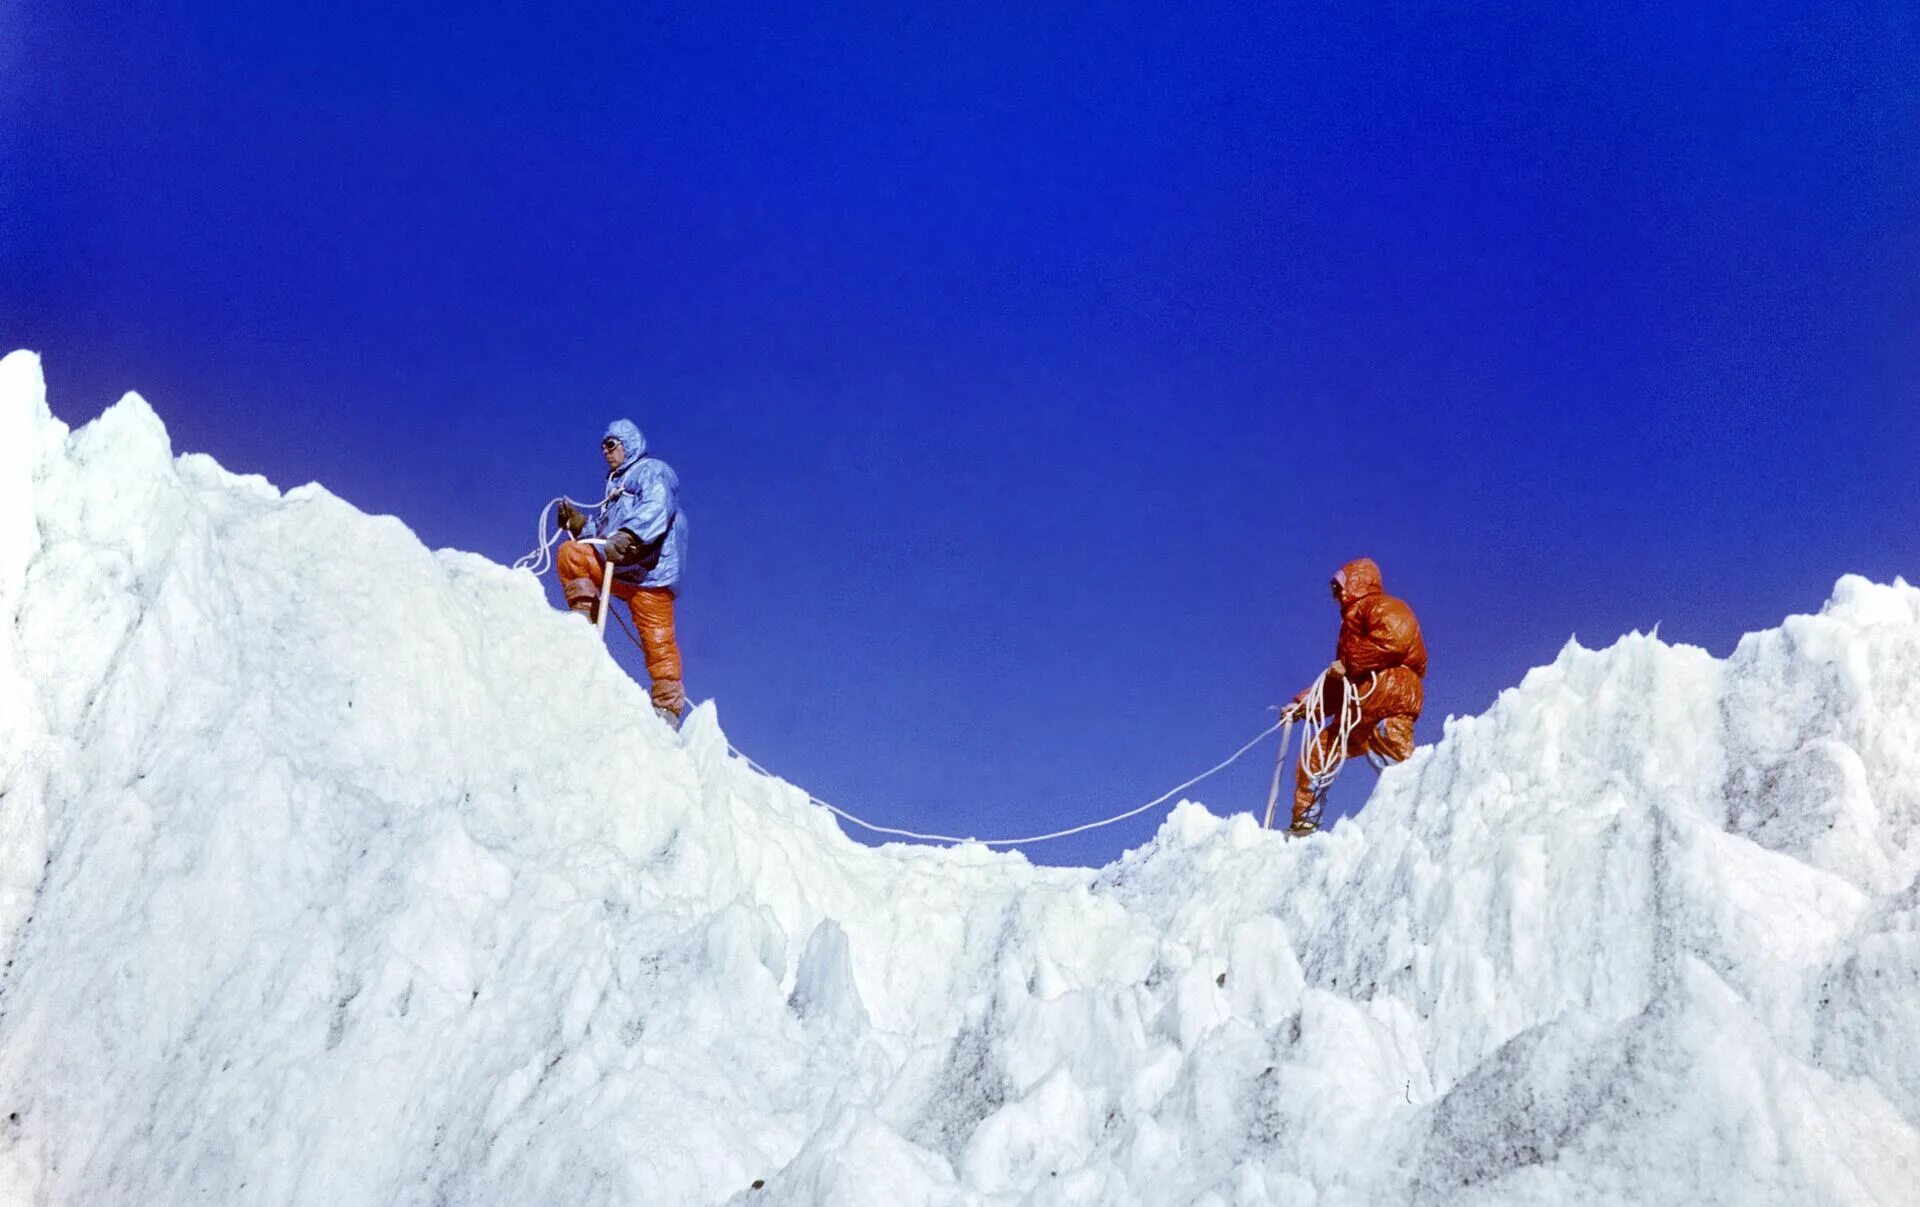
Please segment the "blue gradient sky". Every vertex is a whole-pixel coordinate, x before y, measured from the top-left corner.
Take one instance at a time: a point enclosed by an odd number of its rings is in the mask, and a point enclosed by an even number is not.
[[[1912,4],[1572,5],[1519,18],[1495,6],[1402,6],[1322,16],[1271,5],[817,14],[718,6],[339,4],[301,14],[237,4],[124,5],[0,2],[0,342],[43,351],[56,412],[78,422],[135,387],[162,411],[177,443],[288,486],[316,478],[363,508],[399,514],[427,540],[509,560],[527,547],[534,508],[557,491],[593,492],[606,419],[631,415],[684,477],[694,548],[681,622],[692,693],[717,698],[731,736],[790,779],[879,820],[985,835],[1053,828],[1142,801],[1234,748],[1331,655],[1330,569],[1370,553],[1425,622],[1433,661],[1423,742],[1554,654],[1571,634],[1599,645],[1636,626],[1725,653],[1742,632],[1818,606],[1840,572],[1916,576],[1920,547],[1920,37]],[[1102,862],[1153,832],[1154,817],[1030,853],[1044,862]],[[1199,794],[1221,813],[1264,802],[1264,755]],[[1372,775],[1357,769],[1337,803],[1356,808]]]

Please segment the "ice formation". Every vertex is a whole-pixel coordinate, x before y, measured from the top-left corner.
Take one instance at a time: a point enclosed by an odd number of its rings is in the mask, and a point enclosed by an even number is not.
[[[797,790],[731,759],[711,705],[674,736],[580,622],[552,609],[534,581],[471,554],[427,551],[397,519],[366,516],[314,485],[287,491],[172,451],[159,419],[134,395],[76,432],[49,415],[37,359],[19,352],[0,362],[0,1162],[0,1202],[68,1204],[1287,1203],[1912,1203],[1920,1167],[1920,590],[1844,578],[1823,611],[1748,637],[1728,659],[1634,635],[1601,652],[1574,647],[1384,778],[1360,817],[1301,844],[1182,803],[1151,842],[1103,870],[1052,869],[986,850],[859,846]],[[583,718],[636,717],[614,741],[582,745]]]

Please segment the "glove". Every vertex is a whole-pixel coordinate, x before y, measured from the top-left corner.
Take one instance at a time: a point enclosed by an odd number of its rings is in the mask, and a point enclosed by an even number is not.
[[[603,551],[608,560],[616,565],[627,565],[641,560],[645,551],[643,544],[630,530],[621,529],[608,539],[604,547]]]
[[[564,499],[559,503],[558,518],[559,525],[577,539],[586,525],[586,517],[580,510]]]

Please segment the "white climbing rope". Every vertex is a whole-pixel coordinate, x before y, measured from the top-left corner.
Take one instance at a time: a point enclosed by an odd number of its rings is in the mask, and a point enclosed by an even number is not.
[[[554,565],[554,548],[566,534],[566,529],[556,526],[549,536],[547,525],[548,518],[558,504],[565,502],[585,512],[602,507],[613,496],[609,495],[598,503],[587,504],[563,495],[550,500],[542,507],[537,520],[536,534],[537,543],[534,549],[513,563],[513,569],[529,571],[537,576],[544,576]]]
[[[1330,668],[1319,675],[1298,705],[1283,710],[1282,721],[1289,725],[1295,720],[1303,721],[1306,727],[1298,762],[1316,802],[1315,811],[1347,761],[1350,738],[1362,720],[1364,703],[1378,686],[1377,679],[1370,681],[1364,693],[1355,689],[1350,677],[1341,676],[1341,702],[1338,716],[1328,717],[1326,709],[1326,683]],[[1284,738],[1269,801],[1265,825],[1270,828],[1285,760],[1286,744]],[[1330,730],[1337,740],[1323,743],[1318,739]]]
[[[557,505],[564,502],[584,511],[590,508],[602,507],[614,496],[611,492],[599,504],[585,504],[564,495],[549,500],[540,511],[537,523],[537,546],[514,563],[513,569],[528,571],[538,577],[544,576],[554,565],[554,549],[567,531],[557,525],[550,536],[547,532],[547,518]],[[603,579],[593,616],[597,630],[604,635],[608,613],[611,609],[611,594],[613,567],[611,560],[604,558]],[[605,546],[605,540],[594,538],[576,538],[582,545]]]
[[[1326,716],[1325,682],[1329,672],[1323,671],[1315,682],[1302,706],[1301,715],[1307,726],[1307,735],[1303,740],[1300,764],[1307,775],[1316,797],[1323,795],[1335,780],[1346,763],[1349,740],[1361,721],[1364,703],[1371,695],[1378,682],[1369,683],[1366,692],[1356,692],[1350,677],[1341,677],[1341,708],[1336,718]],[[1319,743],[1316,738],[1326,730],[1335,730],[1338,740],[1331,743]]]
[[[1018,838],[986,839],[920,832],[874,824],[808,793],[809,802],[825,808],[844,820],[875,833],[926,841],[952,843],[975,843],[986,846],[1016,846],[1052,840],[1101,828],[1129,819],[1166,802],[1187,789],[1232,765],[1281,727],[1282,722],[1277,721],[1221,762],[1140,806],[1113,816],[1054,832]],[[778,777],[729,742],[729,750],[756,771],[770,778]]]

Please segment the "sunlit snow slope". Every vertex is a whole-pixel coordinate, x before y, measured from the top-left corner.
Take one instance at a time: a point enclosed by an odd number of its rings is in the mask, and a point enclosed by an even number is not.
[[[18,352],[0,364],[0,1202],[69,1204],[1280,1203],[1910,1203],[1920,1174],[1920,590],[1844,578],[1824,610],[1747,639],[1728,661],[1642,636],[1563,655],[1383,779],[1360,818],[1303,844],[1182,804],[1152,843],[1101,871],[1035,868],[1015,854],[856,845],[799,792],[731,761],[710,705],[674,736],[579,621],[550,608],[536,582],[471,554],[426,551],[398,520],[364,515],[315,486],[285,492],[171,449],[154,413],[132,396],[77,433],[50,418],[36,359]]]

